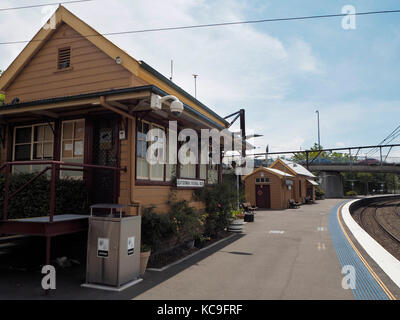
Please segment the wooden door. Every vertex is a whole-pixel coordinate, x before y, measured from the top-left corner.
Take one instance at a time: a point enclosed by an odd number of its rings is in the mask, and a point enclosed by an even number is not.
[[[269,208],[271,207],[270,202],[270,185],[256,185],[256,206],[259,208]]]

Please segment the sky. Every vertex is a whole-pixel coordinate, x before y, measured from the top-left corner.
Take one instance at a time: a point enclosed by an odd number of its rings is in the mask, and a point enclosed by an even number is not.
[[[170,78],[170,60],[174,62],[173,81],[194,96],[194,81],[193,74],[197,74],[197,98],[223,117],[242,108],[246,109],[246,127],[263,136],[254,140],[258,152],[264,152],[267,144],[270,152],[307,149],[317,142],[317,109],[320,114],[321,146],[328,148],[378,144],[400,123],[399,113],[400,109],[399,85],[400,81],[400,13],[380,15],[356,16],[355,29],[346,30],[342,26],[342,17],[310,20],[276,22],[110,36],[108,38],[136,59],[145,61],[164,75]],[[72,12],[101,33],[199,24],[341,13],[343,5],[353,5],[357,12],[400,9],[400,2],[392,0],[376,1],[368,0],[348,1],[330,0],[317,1],[305,0],[276,1],[192,0],[112,0],[94,0],[89,2],[64,5]],[[26,40],[32,38],[56,8],[56,6],[0,12],[0,42]],[[6,69],[26,44],[0,45],[0,69]],[[0,0],[0,8],[46,3],[54,1]],[[399,138],[392,143],[400,143]],[[392,155],[400,154],[396,150]]]

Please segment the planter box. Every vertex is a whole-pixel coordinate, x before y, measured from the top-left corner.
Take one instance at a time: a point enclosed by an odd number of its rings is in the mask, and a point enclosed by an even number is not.
[[[234,219],[236,220],[232,220],[231,219],[230,224],[228,228],[228,231],[233,232],[239,233],[242,232],[244,221],[244,219]]]
[[[151,252],[152,251],[148,251],[146,252],[141,252],[140,255],[140,275],[144,275]]]

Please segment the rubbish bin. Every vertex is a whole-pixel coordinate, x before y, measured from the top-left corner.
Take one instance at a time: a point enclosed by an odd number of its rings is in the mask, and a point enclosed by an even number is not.
[[[140,268],[141,216],[122,216],[122,209],[129,206],[113,204],[96,204],[91,207],[91,215],[89,219],[89,225],[87,255],[87,259],[86,280],[87,284],[94,284],[118,287],[139,278]],[[111,209],[111,213],[107,216],[101,215],[93,215],[93,208],[107,209]],[[119,215],[113,214],[113,209],[119,210]]]

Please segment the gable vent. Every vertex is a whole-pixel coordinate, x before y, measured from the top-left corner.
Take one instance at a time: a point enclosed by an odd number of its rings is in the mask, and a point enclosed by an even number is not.
[[[70,58],[71,48],[69,47],[65,48],[60,48],[58,51],[58,68],[59,70],[69,68],[70,66]]]

